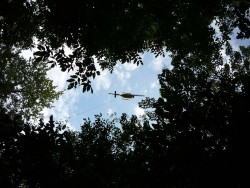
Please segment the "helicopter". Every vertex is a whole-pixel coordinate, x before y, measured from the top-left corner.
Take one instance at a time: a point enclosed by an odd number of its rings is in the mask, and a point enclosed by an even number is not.
[[[131,99],[135,97],[136,96],[143,96],[145,95],[140,95],[128,93],[124,93],[124,92],[121,94],[116,93],[116,90],[114,93],[110,93],[108,94],[114,95],[115,99],[117,97],[115,96],[120,96],[124,98],[125,99]]]

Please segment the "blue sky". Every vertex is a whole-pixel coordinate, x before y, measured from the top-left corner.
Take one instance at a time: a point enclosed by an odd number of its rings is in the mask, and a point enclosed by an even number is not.
[[[129,63],[122,64],[118,62],[114,69],[112,74],[107,70],[101,71],[101,75],[96,77],[92,82],[92,85],[94,92],[93,94],[89,92],[82,93],[81,88],[66,90],[63,95],[58,100],[54,101],[54,108],[49,109],[45,108],[42,112],[45,118],[45,121],[48,121],[50,115],[53,115],[55,120],[65,122],[74,130],[80,130],[80,126],[82,125],[82,118],[89,118],[94,120],[94,115],[101,113],[104,118],[109,118],[112,113],[117,113],[115,117],[120,117],[122,113],[126,113],[130,116],[134,114],[139,116],[144,114],[143,109],[139,108],[138,103],[145,97],[136,97],[130,100],[125,100],[120,97],[115,98],[107,93],[117,91],[117,93],[128,92],[135,94],[142,94],[146,97],[150,97],[159,98],[159,87],[158,76],[161,72],[163,67],[170,67],[171,60],[169,56],[162,57],[162,56],[155,58],[153,54],[146,52],[141,55],[144,64],[139,66]],[[57,66],[48,72],[48,77],[53,80],[54,84],[58,90],[65,90],[68,84],[66,81],[74,72],[62,72]],[[234,49],[237,50],[239,45],[250,45],[250,40],[236,40],[235,37],[236,30],[232,37],[231,43]],[[25,57],[32,56],[32,52],[28,51],[23,53]],[[218,35],[220,35],[218,28],[213,24],[211,24],[215,29]],[[223,49],[221,52],[225,59],[228,59],[225,54]],[[100,67],[96,64],[97,69]]]
[[[134,114],[139,116],[144,114],[143,109],[139,108],[138,103],[145,97],[136,97],[129,100],[125,100],[120,97],[114,98],[114,96],[107,93],[117,91],[117,93],[128,92],[135,94],[142,94],[146,97],[152,97],[159,98],[159,89],[158,76],[164,66],[170,66],[170,58],[160,56],[156,58],[150,52],[146,52],[141,54],[144,64],[138,66],[131,63],[122,64],[118,62],[113,71],[112,74],[107,70],[101,72],[101,75],[97,77],[92,81],[92,85],[94,92],[93,94],[89,92],[82,93],[81,88],[66,90],[62,96],[53,104],[55,107],[51,109],[44,109],[43,112],[46,120],[53,113],[55,120],[67,122],[69,126],[76,130],[79,130],[84,118],[88,118],[94,119],[94,115],[101,113],[104,118],[109,118],[111,114],[116,113],[116,117],[120,117],[122,113],[126,113],[130,116]],[[59,68],[54,68],[48,73],[48,77],[52,79],[58,90],[63,90],[68,87],[66,81],[73,72],[68,73],[64,72],[61,72]],[[97,64],[97,70],[99,67]]]

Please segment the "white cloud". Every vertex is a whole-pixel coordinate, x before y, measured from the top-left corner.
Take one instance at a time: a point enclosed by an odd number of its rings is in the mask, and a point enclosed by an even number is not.
[[[134,69],[135,71],[135,68],[133,64],[129,65],[123,64],[121,65],[116,65],[114,68],[113,74],[117,77],[117,81],[118,79],[121,83],[121,86],[125,86],[125,84],[127,88],[128,87],[130,86],[127,86],[128,82],[128,80],[129,80],[131,76],[131,73]]]
[[[63,46],[64,47],[65,55],[69,55],[72,54],[73,50],[69,48],[65,43]]]
[[[114,113],[112,109],[108,109],[107,111],[107,115],[110,116]]]
[[[43,109],[42,114],[44,115],[45,121],[48,121],[50,115],[53,115],[55,120],[58,121],[67,121],[70,117],[70,115],[69,115],[71,111],[74,111],[76,104],[79,98],[81,93],[80,89],[76,89],[66,90],[68,84],[66,81],[69,77],[72,74],[67,72],[62,72],[59,67],[54,67],[54,68],[48,71],[47,75],[52,81],[53,79],[53,85],[58,87],[55,90],[60,91],[65,90],[63,94],[59,98],[59,99],[54,101],[53,106],[55,107],[49,108],[51,109],[45,108]],[[73,128],[68,121],[67,125],[68,125],[72,128]]]
[[[141,116],[145,114],[144,109],[141,108],[137,105],[134,109],[135,115],[137,116]]]
[[[138,68],[140,65],[138,67],[137,64],[131,63],[126,63],[124,64],[123,65],[124,69],[128,71],[132,71]]]
[[[54,107],[50,108],[44,108],[41,113],[42,113],[45,122],[47,122],[48,121],[50,116],[53,115],[55,121],[61,121],[66,123],[70,116],[70,111],[74,111],[75,105],[77,101],[79,98],[81,91],[79,90],[72,89],[70,90],[66,90],[63,95],[60,96],[59,99],[54,101],[52,105]],[[56,91],[62,91],[66,89],[68,84],[66,81],[69,77],[71,74],[71,72],[62,72],[59,67],[54,67],[47,72],[47,77],[52,80],[53,80],[53,85],[56,86]],[[37,48],[30,50],[23,50],[21,54],[25,59],[33,58],[33,54],[36,49]],[[65,52],[70,55],[70,52],[69,48],[65,47]],[[68,121],[67,124],[71,129],[75,129],[74,128]]]
[[[71,113],[72,115],[71,111],[74,111],[75,107],[80,95],[81,90],[76,91],[75,89],[71,89],[64,92],[65,93],[61,96],[60,96],[58,100],[54,101],[53,106],[52,108],[44,108],[42,112],[43,116],[44,114],[45,121],[49,121],[48,120],[51,114],[52,115],[56,121],[60,121],[65,122],[71,118],[70,115]],[[72,128],[74,127],[68,122],[67,125],[68,125]]]
[[[152,63],[150,63],[150,66],[154,71],[159,72],[161,71],[164,65],[164,60],[166,59],[162,56],[158,56],[158,57],[154,59]]]
[[[114,73],[117,77],[122,83],[122,85],[126,85],[125,84],[130,77],[131,77],[131,73],[126,71],[123,71],[115,70]]]
[[[143,93],[146,97],[148,92],[148,91],[149,90],[145,89],[144,88]]]
[[[68,83],[66,81],[69,77],[71,74],[67,72],[62,72],[59,67],[55,67],[53,68],[47,72],[47,76],[52,80],[53,80],[53,85],[57,86],[57,90],[60,91],[64,90],[66,87]]]
[[[161,72],[164,67],[171,69],[172,69],[172,65],[171,64],[172,58],[170,57],[170,53],[168,52],[166,52],[164,57],[162,56],[158,56],[156,59],[155,56],[153,53],[150,53],[150,58],[151,60],[149,62],[148,67],[157,73],[157,74]]]
[[[107,90],[109,89],[111,85],[111,81],[109,77],[110,74],[108,70],[103,70],[105,71],[102,71],[100,75],[96,77],[95,78],[93,82],[96,90],[100,90],[102,89]]]
[[[22,50],[21,54],[23,58],[27,59],[28,61],[29,58],[33,58],[33,54],[34,52],[30,50]]]
[[[112,80],[115,80],[117,84],[123,87],[124,86],[126,86],[126,88],[130,88],[130,86],[128,84],[128,80],[130,79],[131,75],[132,72],[138,68],[137,64],[129,63],[122,64],[118,62],[115,66],[113,71],[112,76],[115,76],[116,78]],[[93,85],[94,85],[96,90],[100,90],[102,89],[106,90],[110,89],[112,83],[111,83],[111,73],[107,70],[101,71],[100,65],[97,62],[97,60],[94,56],[95,68],[101,72],[100,76],[97,76],[93,81]]]
[[[214,29],[217,37],[221,36],[221,33],[218,25],[216,25],[216,19],[214,20],[213,21],[210,25],[210,27]]]
[[[226,51],[224,46],[222,50],[220,50],[223,60],[227,63],[230,61],[230,58],[227,54],[226,56]]]
[[[107,90],[109,89],[111,85],[110,72],[107,70],[102,71],[100,66],[97,62],[97,58],[93,57],[94,59],[94,63],[97,71],[100,71],[100,75],[99,76],[97,75],[93,81],[93,83],[92,84],[97,91],[102,89]]]
[[[152,82],[151,81],[150,88],[151,89],[153,89],[158,87],[159,86],[159,82],[158,79],[156,80]]]

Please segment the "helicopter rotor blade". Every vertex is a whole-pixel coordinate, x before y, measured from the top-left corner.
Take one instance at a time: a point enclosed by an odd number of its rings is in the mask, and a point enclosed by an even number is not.
[[[135,96],[144,96],[146,95],[142,95],[132,94]]]
[[[110,93],[108,94],[114,95],[115,99],[117,95],[121,95],[115,92],[117,91],[114,91],[114,93]]]

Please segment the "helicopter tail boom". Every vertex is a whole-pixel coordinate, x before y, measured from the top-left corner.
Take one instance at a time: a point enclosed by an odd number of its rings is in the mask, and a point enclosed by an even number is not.
[[[115,99],[118,94],[116,92],[115,90],[114,93],[108,93],[114,95]]]

